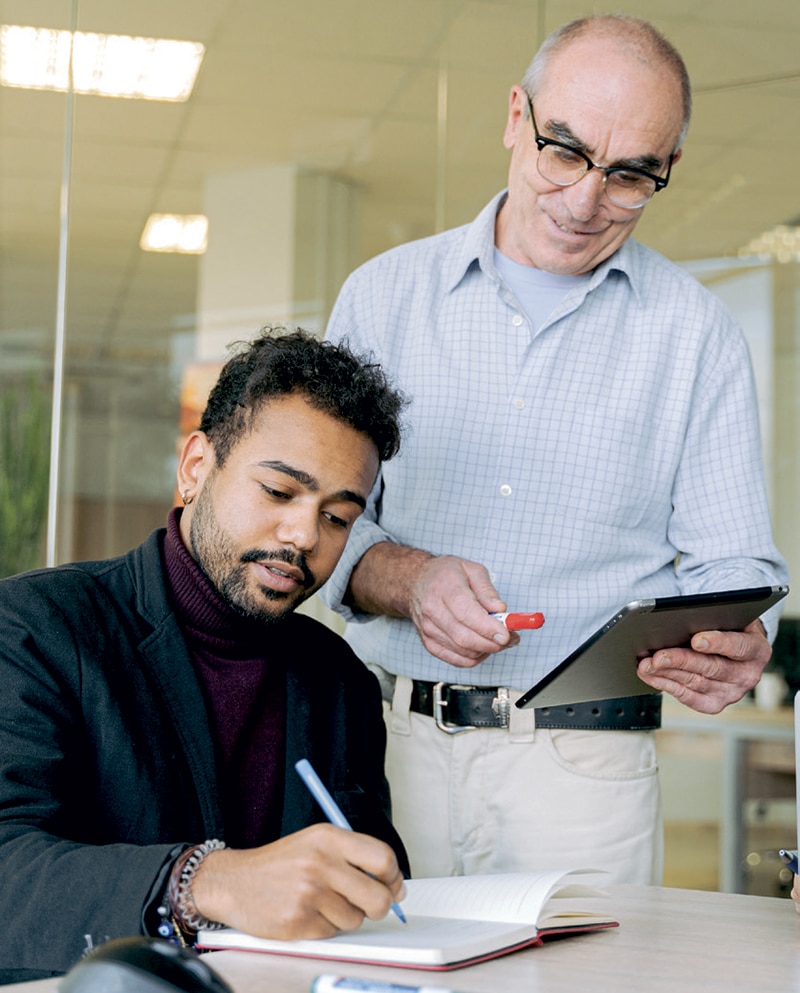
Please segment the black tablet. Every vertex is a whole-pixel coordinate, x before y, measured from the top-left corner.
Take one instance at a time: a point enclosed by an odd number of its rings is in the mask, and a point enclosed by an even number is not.
[[[738,590],[635,600],[626,604],[599,629],[517,701],[517,708],[551,706],[659,692],[640,680],[637,674],[638,659],[659,649],[687,645],[695,632],[716,630],[739,631],[790,592],[788,586],[766,586]]]

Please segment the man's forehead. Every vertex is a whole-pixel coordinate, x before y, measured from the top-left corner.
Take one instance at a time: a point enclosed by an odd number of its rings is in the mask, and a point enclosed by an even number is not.
[[[647,62],[615,52],[607,59],[590,60],[583,57],[578,40],[562,51],[554,54],[533,101],[538,127],[551,131],[554,125],[562,132],[567,132],[590,148],[596,140],[603,140],[610,134],[629,143],[625,155],[653,154],[664,143],[673,151],[682,126],[682,99],[679,81],[669,67],[658,61]],[[596,56],[603,52],[588,48]]]
[[[377,474],[379,459],[374,441],[344,420],[316,407],[303,396],[289,395],[263,403],[254,414],[251,424],[230,451],[237,453],[239,465],[243,463],[255,470],[278,472],[315,491],[356,492],[360,504],[362,491],[369,492]]]

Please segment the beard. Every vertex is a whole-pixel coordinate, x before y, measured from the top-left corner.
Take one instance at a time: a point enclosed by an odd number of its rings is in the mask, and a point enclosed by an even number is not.
[[[319,587],[315,577],[308,567],[304,555],[286,548],[272,549],[250,549],[244,552],[237,551],[230,537],[222,528],[212,508],[210,478],[196,499],[190,530],[190,542],[193,555],[201,570],[228,605],[242,617],[268,623],[279,622],[291,613]],[[281,592],[262,585],[254,585],[247,565],[253,562],[267,563],[272,562],[289,564],[303,571],[302,590],[292,594]]]

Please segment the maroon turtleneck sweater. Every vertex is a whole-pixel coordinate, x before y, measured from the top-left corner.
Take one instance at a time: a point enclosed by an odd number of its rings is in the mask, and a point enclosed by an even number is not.
[[[270,658],[270,625],[240,616],[223,600],[186,548],[179,532],[180,509],[174,508],[168,516],[164,552],[167,588],[207,703],[210,723],[216,751],[225,828],[224,839],[230,847],[253,847],[278,838],[282,812],[285,739],[285,672],[280,659]]]

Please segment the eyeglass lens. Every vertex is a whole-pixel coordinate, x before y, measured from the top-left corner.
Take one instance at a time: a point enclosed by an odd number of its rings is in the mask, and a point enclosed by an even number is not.
[[[586,160],[578,153],[560,145],[547,144],[539,151],[538,170],[544,179],[557,185],[568,186],[578,182],[586,173],[589,168]],[[609,199],[616,205],[629,208],[640,206],[647,202],[656,192],[656,183],[650,178],[638,172],[621,169],[604,173],[605,190]]]

